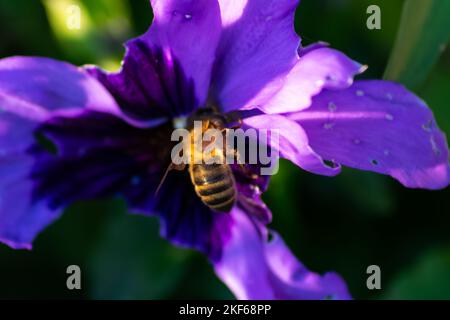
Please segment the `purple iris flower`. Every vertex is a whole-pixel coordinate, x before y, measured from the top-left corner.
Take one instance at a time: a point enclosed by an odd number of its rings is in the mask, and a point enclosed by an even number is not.
[[[321,276],[307,270],[292,254],[278,234],[265,228],[271,220],[271,213],[259,197],[267,188],[268,178],[249,179],[239,168],[233,168],[240,199],[230,213],[215,212],[204,205],[196,195],[187,172],[172,172],[155,196],[155,191],[170,161],[172,120],[191,115],[212,100],[224,112],[259,110],[242,119],[244,128],[279,130],[279,154],[309,172],[330,176],[338,174],[342,165],[389,175],[411,188],[439,189],[449,185],[448,149],[445,136],[438,128],[432,114],[423,101],[400,85],[384,81],[353,81],[354,76],[364,71],[364,67],[337,51],[322,45],[302,47],[293,26],[294,13],[299,0],[151,0],[155,19],[147,33],[126,43],[127,51],[119,73],[109,73],[94,67],[78,68],[66,63],[44,58],[28,57],[11,57],[0,61],[0,241],[16,249],[29,249],[37,234],[61,215],[64,208],[76,201],[118,196],[127,201],[130,211],[160,217],[163,236],[178,245],[198,249],[209,257],[217,274],[239,299],[348,299],[350,295],[343,280],[333,272]]]

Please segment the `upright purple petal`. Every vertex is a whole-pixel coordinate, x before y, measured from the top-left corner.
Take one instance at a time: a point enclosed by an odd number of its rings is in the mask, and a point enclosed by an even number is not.
[[[133,119],[144,124],[148,122],[152,123],[156,120],[169,118],[188,114],[205,103],[209,87],[212,68],[221,30],[219,5],[216,0],[151,0],[155,18],[148,32],[126,44],[127,50],[122,68],[119,73],[108,73],[96,68],[89,68],[90,72],[99,79],[117,100],[124,113]]]
[[[320,45],[308,48],[299,55],[299,39],[294,30],[293,18],[298,1],[293,0],[261,1],[257,0],[241,1],[225,1],[220,1],[222,12],[222,20],[225,27],[219,48],[218,60],[214,76],[214,90],[217,101],[225,111],[240,109],[251,109],[257,107],[267,113],[281,113],[297,111],[308,107],[311,102],[311,98],[325,88],[346,88],[352,84],[354,75],[363,71],[364,67],[350,59],[338,51]]]
[[[31,244],[37,233],[59,216],[61,209],[51,209],[45,199],[34,199],[33,194],[35,186],[31,178],[31,172],[36,160],[30,152],[35,141],[35,130],[44,121],[49,119],[56,114],[68,114],[80,108],[103,111],[113,114],[120,113],[114,101],[104,88],[82,71],[68,64],[43,58],[14,57],[0,60],[0,174],[1,178],[0,183],[0,241],[14,248],[31,248]]]
[[[308,108],[311,104],[312,98],[324,89],[342,89],[347,88],[352,85],[354,76],[364,71],[367,68],[350,59],[339,51],[328,48],[320,48],[311,51],[302,56],[297,63],[284,79],[282,87],[273,95],[268,97],[268,100],[255,101],[261,110],[267,113],[276,114],[299,111],[303,109]]]
[[[324,159],[355,168],[391,175],[407,187],[437,189],[446,187],[450,182],[449,155],[445,135],[439,130],[432,113],[423,101],[400,85],[383,81],[359,81],[346,90],[326,90],[314,99],[312,106],[308,109],[288,116],[302,126],[307,135],[311,148]]]
[[[231,230],[228,238],[223,241],[221,258],[213,261],[214,267],[217,275],[230,289],[238,299],[350,299],[346,285],[336,273],[328,273],[322,276],[309,271],[297,260],[278,235],[274,232],[272,241],[267,241],[267,234],[244,212],[237,208],[231,212]]]
[[[214,95],[225,111],[241,108],[253,104],[262,99],[259,95],[269,96],[281,88],[281,82],[298,60],[297,50],[300,44],[300,40],[294,29],[294,16],[299,0],[219,0],[222,16],[223,32],[218,51],[218,60],[214,74]]]
[[[208,92],[212,67],[215,60],[215,55],[222,28],[221,24],[220,9],[217,0],[152,0],[151,2],[155,18],[152,26],[147,34],[143,37],[146,41],[162,48],[165,56],[169,59],[178,60],[188,79],[192,79],[194,83],[196,96],[201,105],[206,99]]]

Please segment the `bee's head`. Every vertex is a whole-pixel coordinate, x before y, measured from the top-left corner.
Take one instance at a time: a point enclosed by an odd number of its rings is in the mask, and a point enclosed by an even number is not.
[[[188,121],[188,128],[192,128],[195,120],[196,121],[209,122],[209,127],[220,128],[224,128],[226,125],[226,118],[212,108],[202,108],[198,110],[197,110],[194,115],[191,116]]]

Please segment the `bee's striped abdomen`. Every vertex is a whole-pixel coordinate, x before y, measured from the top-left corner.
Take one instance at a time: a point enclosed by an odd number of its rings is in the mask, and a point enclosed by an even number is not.
[[[203,202],[206,205],[212,209],[221,212],[230,212],[235,202],[236,194],[235,183],[231,168],[225,164],[200,164],[196,165],[190,165],[190,171],[191,179],[195,187],[196,192]]]

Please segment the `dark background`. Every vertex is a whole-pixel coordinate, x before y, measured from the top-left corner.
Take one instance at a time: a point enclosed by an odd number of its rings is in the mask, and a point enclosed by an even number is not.
[[[347,169],[337,178],[326,178],[306,173],[286,162],[282,162],[279,174],[273,178],[265,198],[274,215],[273,228],[279,231],[296,254],[310,269],[320,272],[335,270],[345,278],[354,297],[358,299],[450,299],[450,189],[435,192],[407,189],[388,177]],[[225,286],[218,281],[205,258],[199,253],[175,248],[158,237],[158,222],[154,219],[126,214],[122,203],[111,201],[78,204],[68,209],[65,215],[37,238],[33,251],[15,251],[0,244],[0,298],[73,298],[99,299],[233,298]],[[145,32],[151,20],[151,11],[147,0],[87,0],[83,1],[49,0],[0,0],[0,57],[19,55],[47,56],[77,64],[97,64],[113,69],[118,66],[123,53],[122,41]],[[296,17],[296,27],[306,44],[322,40],[343,51],[356,60],[370,66],[364,78],[381,78],[393,47],[403,4],[403,0],[303,0]],[[424,82],[413,89],[425,99],[433,110],[442,129],[450,134],[450,55],[447,49]],[[71,3],[83,5],[82,31],[70,31],[65,26],[66,13],[64,9]],[[82,290],[69,291],[66,287],[66,267],[73,264],[80,265],[83,277]],[[382,30],[371,31],[366,28],[366,7],[376,3],[382,8]],[[382,290],[369,291],[366,286],[366,268],[373,264],[379,265],[382,273]]]

